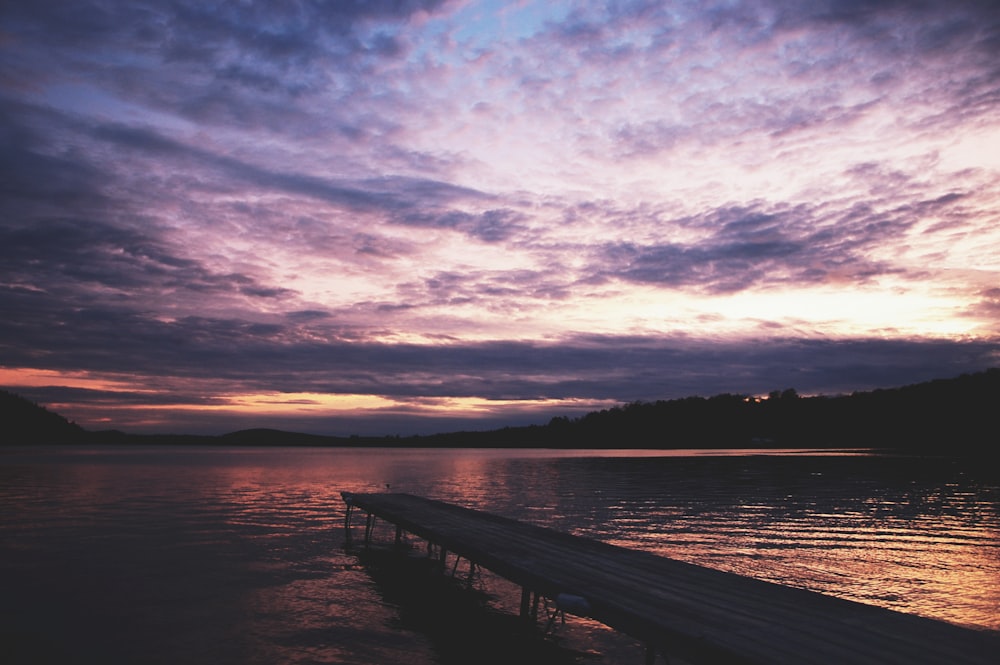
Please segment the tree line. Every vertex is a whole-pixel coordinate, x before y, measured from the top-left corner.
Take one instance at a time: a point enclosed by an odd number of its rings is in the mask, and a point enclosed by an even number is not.
[[[7,444],[96,442],[101,443],[335,446],[515,447],[580,448],[857,448],[895,448],[950,451],[996,449],[1000,444],[996,421],[1000,408],[1000,367],[981,372],[901,387],[835,396],[800,396],[794,388],[773,391],[766,397],[732,394],[630,403],[572,418],[557,415],[546,424],[472,432],[466,431],[407,437],[330,437],[260,429],[215,436],[167,435],[134,435],[117,432],[91,432],[13,393],[0,389],[0,422]]]
[[[776,390],[763,398],[738,393],[633,403],[593,412],[577,418],[554,417],[544,426],[512,428],[483,433],[456,433],[423,438],[446,445],[462,439],[479,441],[477,445],[511,446],[518,445],[575,448],[703,448],[707,447],[768,448],[821,447],[875,447],[923,449],[957,449],[996,448],[1000,443],[996,419],[1000,409],[1000,368],[902,387],[834,396],[800,396],[795,389]]]

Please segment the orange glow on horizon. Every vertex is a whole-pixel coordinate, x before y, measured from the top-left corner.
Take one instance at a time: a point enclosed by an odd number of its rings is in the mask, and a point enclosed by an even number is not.
[[[44,387],[51,385],[92,390],[136,390],[135,386],[125,381],[115,381],[104,378],[92,377],[90,373],[85,371],[70,372],[21,367],[13,368],[0,366],[0,386]]]
[[[237,423],[253,417],[254,422],[273,418],[276,427],[288,419],[308,419],[394,416],[467,419],[471,421],[517,413],[522,414],[537,413],[541,422],[552,415],[590,411],[619,406],[619,401],[570,398],[493,399],[460,396],[410,397],[367,394],[298,392],[294,393],[270,392],[228,394],[205,390],[212,397],[206,402],[185,402],[181,399],[161,401],[156,400],[174,393],[173,389],[155,390],[141,388],[148,383],[146,377],[135,377],[131,384],[122,379],[90,376],[85,373],[66,373],[30,368],[0,368],[0,385],[10,386],[16,393],[18,388],[46,387],[55,385],[99,392],[93,399],[47,401],[43,406],[89,429],[155,430],[164,433],[177,433],[177,425],[201,414],[209,414]],[[198,394],[198,382],[191,382],[185,390]],[[117,401],[114,392],[129,396],[127,400]]]

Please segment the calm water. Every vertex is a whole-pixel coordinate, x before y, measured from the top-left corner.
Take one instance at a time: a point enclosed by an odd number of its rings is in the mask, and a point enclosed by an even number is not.
[[[345,547],[341,491],[405,491],[445,500],[696,563],[979,628],[1000,630],[1000,477],[995,466],[953,459],[795,454],[774,455],[547,451],[161,448],[108,448],[89,450],[60,448],[0,450],[0,661],[78,663],[394,663],[427,665],[469,662],[451,635],[421,621],[421,610],[361,564],[355,552]],[[572,663],[641,663],[639,646],[593,623],[572,617],[552,641]],[[495,610],[510,610],[517,601],[516,589],[486,574],[474,581]],[[488,632],[499,612],[487,612],[483,621]]]

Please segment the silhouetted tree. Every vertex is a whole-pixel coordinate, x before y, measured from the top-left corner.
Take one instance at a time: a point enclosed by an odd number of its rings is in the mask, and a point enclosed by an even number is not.
[[[86,434],[84,430],[60,415],[53,413],[23,397],[5,390],[0,390],[0,427],[3,433],[2,439],[4,443],[11,445],[45,443],[63,443],[80,441]]]

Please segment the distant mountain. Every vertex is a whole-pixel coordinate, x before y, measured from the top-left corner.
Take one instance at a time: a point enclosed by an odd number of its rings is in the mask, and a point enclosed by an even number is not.
[[[0,414],[7,444],[81,442],[176,445],[465,447],[582,448],[638,448],[661,449],[684,448],[888,448],[929,451],[994,452],[1000,448],[996,419],[1000,409],[1000,367],[977,373],[895,388],[837,396],[802,397],[792,388],[773,392],[766,398],[735,394],[634,403],[590,413],[574,419],[555,417],[547,424],[474,432],[456,432],[411,437],[335,437],[262,429],[243,430],[220,436],[166,435],[136,435],[117,432],[87,432],[62,417],[9,392],[0,391]]]
[[[12,445],[43,443],[75,443],[86,439],[87,431],[63,417],[18,395],[4,390],[0,390],[0,440],[3,444]]]
[[[902,387],[840,396],[801,397],[793,388],[772,392],[767,398],[730,394],[652,402],[637,402],[590,413],[575,419],[555,417],[545,426],[507,428],[490,432],[452,433],[419,438],[412,445],[434,446],[593,448],[638,448],[661,449],[694,448],[887,448],[932,451],[998,451],[1000,442],[996,421],[1000,408],[1000,368]]]
[[[225,442],[230,444],[251,446],[266,445],[271,446],[275,445],[298,446],[348,445],[348,439],[343,438],[301,433],[287,432],[279,430],[263,428],[236,431],[218,437]]]
[[[996,421],[1000,408],[1000,368],[902,387],[840,396],[800,397],[794,389],[775,391],[763,399],[745,395],[722,394],[710,398],[694,397],[651,403],[639,402],[591,413],[577,419],[554,418],[543,432],[525,432],[556,447],[632,447],[641,448],[762,447],[878,447],[930,450],[998,450],[1000,442]]]

